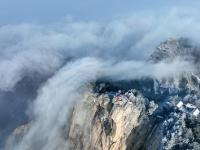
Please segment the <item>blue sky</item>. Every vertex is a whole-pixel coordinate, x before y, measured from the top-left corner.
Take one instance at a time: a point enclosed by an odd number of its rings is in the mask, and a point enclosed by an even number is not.
[[[71,16],[77,19],[86,20],[108,20],[116,16],[131,13],[135,13],[139,11],[152,11],[160,13],[174,7],[189,7],[194,8],[192,7],[200,8],[198,0],[188,1],[190,0],[131,0],[0,0],[0,24],[26,23],[28,22],[43,23],[55,22],[61,20],[67,16]]]

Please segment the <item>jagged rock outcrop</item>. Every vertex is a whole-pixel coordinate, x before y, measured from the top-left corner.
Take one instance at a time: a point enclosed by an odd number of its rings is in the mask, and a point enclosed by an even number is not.
[[[127,92],[123,94],[115,93],[110,93],[98,95],[88,94],[86,98],[82,101],[76,105],[72,116],[72,120],[69,132],[69,139],[71,143],[71,149],[82,150],[94,149],[101,150],[113,150],[138,149],[143,147],[145,143],[147,147],[149,143],[146,143],[147,138],[154,127],[153,124],[153,121],[147,116],[152,113],[156,106],[153,102],[149,103],[147,99],[143,98],[143,96],[136,91],[132,90]],[[160,143],[157,143],[154,139],[151,142],[154,148],[157,149]]]

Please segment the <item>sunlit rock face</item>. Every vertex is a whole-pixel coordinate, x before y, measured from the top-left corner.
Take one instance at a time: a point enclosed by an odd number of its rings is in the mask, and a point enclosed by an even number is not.
[[[88,95],[86,99],[81,102],[75,108],[72,116],[72,120],[69,132],[69,138],[73,149],[100,149],[98,150],[105,149],[127,149],[127,144],[126,144],[128,137],[131,133],[133,129],[137,127],[141,121],[145,118],[146,112],[145,107],[145,99],[141,96],[136,96],[131,92],[125,94],[128,96],[122,95],[117,95],[119,96],[112,99],[108,97],[110,93],[106,94],[96,95]]]

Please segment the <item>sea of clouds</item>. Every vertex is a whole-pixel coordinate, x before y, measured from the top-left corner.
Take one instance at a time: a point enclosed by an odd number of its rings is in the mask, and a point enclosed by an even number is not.
[[[159,78],[171,77],[182,74],[184,72],[195,72],[194,68],[191,63],[180,58],[169,63],[163,62],[155,64],[146,61],[155,48],[160,43],[171,37],[175,38],[184,37],[188,37],[197,45],[200,37],[200,22],[197,12],[185,12],[174,9],[165,14],[131,14],[127,16],[119,18],[115,18],[109,22],[81,21],[70,19],[65,20],[58,23],[46,25],[34,24],[5,25],[0,27],[0,102],[2,109],[3,116],[0,114],[0,122],[4,122],[5,126],[1,128],[0,137],[8,137],[3,134],[5,129],[10,131],[9,133],[21,123],[16,121],[20,119],[21,115],[25,114],[30,123],[30,128],[23,137],[17,143],[9,139],[4,149],[11,150],[63,150],[67,148],[67,142],[63,135],[63,127],[68,124],[68,117],[70,109],[76,101],[80,100],[87,84],[102,78],[106,78],[114,80],[126,80],[137,79],[145,77]],[[28,101],[21,113],[7,111],[12,109],[17,111],[22,98],[24,102]],[[5,116],[17,118],[6,124]],[[34,86],[29,88],[29,84],[38,83]],[[30,93],[26,93],[26,87]],[[15,105],[8,105],[12,102]]]

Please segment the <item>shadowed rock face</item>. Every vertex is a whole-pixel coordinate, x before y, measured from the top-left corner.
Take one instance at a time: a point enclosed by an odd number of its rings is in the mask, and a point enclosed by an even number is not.
[[[69,122],[63,130],[69,149],[76,150],[160,150],[175,150],[194,149],[198,150],[200,146],[200,118],[187,114],[182,113],[176,108],[176,104],[181,100],[185,103],[191,103],[200,108],[200,104],[199,79],[198,75],[190,74],[184,74],[174,78],[158,80],[157,79],[147,78],[129,81],[119,81],[117,82],[105,80],[99,80],[94,83],[91,92],[85,93],[81,100],[74,106]],[[181,38],[182,39],[170,39],[160,44],[153,54],[151,55],[149,63],[156,63],[160,61],[170,61],[178,56],[182,58],[193,62],[198,68],[199,60],[199,55],[198,48],[191,46],[189,40]],[[15,142],[27,132],[30,124],[19,127],[12,133],[12,138]]]

